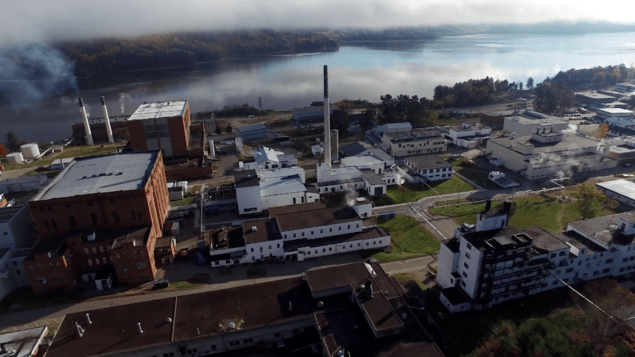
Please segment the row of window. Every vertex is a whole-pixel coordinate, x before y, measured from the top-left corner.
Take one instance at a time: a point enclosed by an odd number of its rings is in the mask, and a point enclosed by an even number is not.
[[[303,237],[305,237],[305,233],[306,232],[302,231],[300,236]],[[297,238],[297,234],[295,233],[293,233],[292,238]],[[310,235],[311,236],[313,236],[315,234],[313,230],[311,230]],[[351,224],[347,225],[347,229],[350,230],[351,228]],[[355,228],[359,228],[361,224],[357,223]],[[342,226],[338,226],[338,231],[340,231],[342,230]],[[329,229],[329,232],[333,232],[333,228],[331,226]],[[322,234],[324,233],[324,229],[320,229],[320,234]],[[286,239],[288,238],[288,234],[284,234],[284,239]]]
[[[54,217],[51,217],[49,223],[49,219],[44,219],[44,224],[47,231],[58,230],[58,225]],[[132,221],[138,220],[142,220],[142,212],[135,213],[134,209],[130,209],[130,217]],[[72,229],[77,229],[78,225],[75,216],[68,216],[69,227]],[[91,220],[92,226],[97,226],[99,222],[98,217],[96,213],[90,213]],[[119,223],[121,220],[118,211],[112,211],[112,217],[114,223]]]

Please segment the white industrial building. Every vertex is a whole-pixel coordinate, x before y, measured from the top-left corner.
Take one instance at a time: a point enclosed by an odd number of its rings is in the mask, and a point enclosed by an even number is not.
[[[450,127],[446,132],[446,138],[453,144],[457,146],[469,149],[473,149],[479,145],[483,145],[486,140],[490,138],[491,128],[478,123],[465,123],[457,127]]]
[[[622,179],[596,183],[596,187],[605,194],[605,195],[614,199],[621,203],[622,203],[631,207],[635,207],[635,183]]]
[[[445,180],[449,179],[453,177],[453,165],[435,155],[418,155],[404,158],[404,164],[410,168],[414,174],[413,176],[417,178],[419,182],[425,182]]]
[[[270,219],[247,222],[238,227],[224,228],[213,238],[214,242],[210,248],[211,266],[216,267],[266,260],[302,260],[340,253],[370,249],[382,249],[390,245],[390,235],[384,228],[376,226],[373,219],[367,220],[372,214],[372,203],[364,198],[358,198],[349,206],[327,208],[318,202],[299,205],[269,209]]]
[[[236,191],[236,196],[239,214],[244,214],[257,213],[275,207],[319,201],[319,194],[305,185],[304,169],[297,167],[270,170],[262,170],[258,172],[254,170],[248,170],[242,171],[235,175]]]
[[[244,169],[265,170],[297,166],[298,162],[294,155],[288,155],[270,148],[263,146],[253,152],[254,162],[244,164]]]
[[[543,128],[526,136],[516,137],[511,135],[489,140],[486,149],[486,154],[491,160],[499,163],[508,169],[530,179],[538,179],[572,175],[578,172],[594,171],[612,168],[616,166],[617,161],[608,156],[608,144],[579,135],[568,133],[561,133]]]
[[[452,312],[486,309],[505,301],[516,299],[564,286],[563,282],[569,284],[605,277],[613,277],[632,273],[635,269],[635,211],[569,223],[565,232],[552,234],[538,227],[534,227],[518,230],[507,226],[511,204],[506,202],[502,209],[492,210],[489,201],[485,211],[479,213],[475,225],[464,225],[456,229],[453,238],[441,243],[437,281],[442,290],[440,297],[442,304]]]
[[[14,192],[23,192],[43,189],[46,185],[48,179],[46,175],[36,175],[34,176],[24,176],[0,179],[0,192],[6,194]]]
[[[339,151],[343,158],[350,157],[359,157],[368,156],[373,157],[383,162],[387,168],[395,164],[393,156],[387,153],[382,149],[378,147],[373,146],[364,142],[354,142],[349,144],[342,146]]]
[[[551,116],[533,111],[527,110],[522,113],[517,114],[512,117],[506,117],[504,120],[503,130],[507,133],[511,133],[517,136],[525,136],[537,131],[536,129],[560,132],[569,128],[569,123],[567,119]]]
[[[625,93],[629,93],[635,91],[635,84],[629,83],[617,83],[615,86],[615,90],[619,92]]]
[[[439,152],[447,151],[447,142],[442,133],[435,129],[414,129],[410,131],[386,132],[384,128],[384,133],[382,139],[382,148],[394,156],[405,156]]]
[[[597,110],[596,118],[601,119],[606,121],[611,118],[618,119],[626,119],[631,120],[635,117],[633,111],[619,108],[603,108]]]

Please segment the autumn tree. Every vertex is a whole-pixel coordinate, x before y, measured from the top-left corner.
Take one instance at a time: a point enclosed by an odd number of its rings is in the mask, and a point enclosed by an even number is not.
[[[7,151],[5,147],[3,146],[5,145],[0,144],[0,156],[5,156],[7,155]]]
[[[593,188],[585,184],[581,184],[579,189],[577,193],[578,197],[577,204],[578,209],[583,219],[593,218],[598,209],[595,204],[596,198],[596,194]]]
[[[227,123],[225,127],[225,132],[228,133],[232,133],[233,129],[233,128],[230,123]]]

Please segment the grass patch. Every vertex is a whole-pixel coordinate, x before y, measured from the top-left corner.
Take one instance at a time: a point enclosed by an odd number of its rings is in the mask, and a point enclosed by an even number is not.
[[[407,259],[419,257],[438,253],[440,245],[439,241],[423,228],[419,222],[410,216],[398,215],[394,218],[386,221],[378,220],[379,225],[387,229],[391,236],[391,242],[392,252],[388,253],[381,251],[368,251],[365,258],[371,257],[376,259],[380,262],[387,262]]]
[[[330,208],[337,207],[342,205],[344,201],[344,195],[342,194],[330,194],[324,196],[324,202],[326,206],[326,207]]]
[[[194,282],[186,281],[177,281],[179,282],[170,283],[168,290],[181,290],[195,288],[205,284],[199,281]]]
[[[108,154],[116,152],[117,146],[115,145],[95,145],[92,146],[65,147],[63,152],[53,154],[46,158],[34,162],[23,164],[5,165],[5,170],[19,169],[23,168],[43,166],[47,166],[56,159],[72,157],[78,157],[100,155]]]
[[[415,281],[419,287],[423,290],[427,290],[427,286],[424,284],[411,273],[398,273],[391,276],[394,278],[398,281],[401,282]]]
[[[561,232],[570,222],[582,219],[582,217],[576,202],[561,202],[555,197],[551,195],[541,195],[521,198],[513,200],[512,214],[509,225],[518,229],[529,228],[527,227],[538,226],[552,233]],[[436,215],[451,216],[457,224],[467,223],[473,225],[476,221],[476,214],[485,209],[485,203],[474,203],[456,206],[436,207],[429,208],[429,212]],[[617,212],[603,207],[599,207],[596,211],[594,217],[601,217]],[[497,208],[502,206],[502,201],[492,202],[492,208]]]
[[[450,179],[444,181],[440,181],[428,183],[429,187],[424,184],[410,184],[390,186],[387,191],[387,196],[391,199],[386,201],[379,200],[378,205],[383,205],[380,203],[393,204],[397,204],[409,202],[414,202],[422,198],[427,197],[452,193],[469,191],[473,190],[473,186],[456,176],[455,176]]]
[[[186,197],[180,200],[172,201],[171,204],[173,206],[181,206],[188,205],[194,203],[194,202],[196,198],[195,196],[189,196],[191,197]]]

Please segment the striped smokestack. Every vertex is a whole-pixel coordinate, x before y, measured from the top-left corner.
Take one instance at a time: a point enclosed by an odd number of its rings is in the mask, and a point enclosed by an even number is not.
[[[328,87],[328,69],[327,65],[324,65],[324,136],[325,134],[324,145],[325,146],[324,155],[325,163],[330,167],[332,167],[331,162],[331,143],[330,136],[331,132],[330,127],[330,112],[329,108]]]
[[[80,97],[78,100],[80,109],[80,113],[82,114],[85,130],[86,135],[85,140],[86,138],[86,144],[90,145],[94,145],[92,134],[89,123],[87,114],[84,105],[82,98]]]
[[[101,96],[101,100],[103,112],[109,143],[114,143],[114,141],[108,113],[106,105],[104,96]]]

